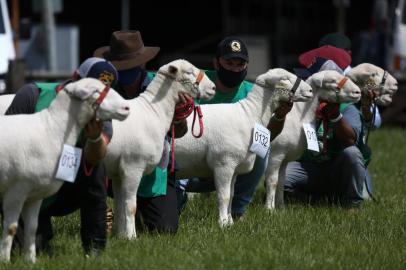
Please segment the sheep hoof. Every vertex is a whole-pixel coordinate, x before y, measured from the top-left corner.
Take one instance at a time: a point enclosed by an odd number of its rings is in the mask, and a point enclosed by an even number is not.
[[[231,226],[232,224],[233,226],[233,220],[231,216],[230,217],[222,219],[219,220],[220,226],[222,228],[226,228]]]
[[[36,255],[34,254],[28,253],[30,254],[26,254],[25,257],[25,259],[27,262],[34,263],[36,262]]]
[[[270,212],[275,212],[276,209],[274,204],[266,204],[266,209]]]

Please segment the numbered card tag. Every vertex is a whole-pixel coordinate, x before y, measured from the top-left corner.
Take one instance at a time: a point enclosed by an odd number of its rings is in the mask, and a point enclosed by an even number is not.
[[[82,149],[65,144],[60,158],[59,163],[58,169],[56,174],[56,178],[62,180],[74,183],[79,168],[81,159]]]
[[[314,125],[309,123],[303,123],[303,127],[307,142],[307,149],[318,152],[320,152],[318,143],[317,136]]]
[[[255,125],[253,131],[253,138],[252,143],[250,147],[250,151],[256,154],[262,158],[265,158],[270,146],[270,138],[271,134],[269,130],[265,127],[259,124],[255,123]]]

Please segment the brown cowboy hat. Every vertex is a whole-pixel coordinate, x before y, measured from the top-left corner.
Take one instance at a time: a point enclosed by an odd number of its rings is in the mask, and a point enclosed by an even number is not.
[[[121,31],[116,31],[112,33],[110,41],[110,46],[106,46],[99,48],[94,51],[94,56],[103,58],[111,62],[115,66],[117,70],[123,70],[132,68],[140,65],[145,63],[154,58],[161,48],[157,47],[148,47],[144,45],[141,35],[139,31],[129,30],[123,30]]]

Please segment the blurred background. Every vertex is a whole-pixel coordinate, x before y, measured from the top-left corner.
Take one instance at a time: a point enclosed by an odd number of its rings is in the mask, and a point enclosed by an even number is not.
[[[141,1],[119,0],[114,1],[42,0],[0,0],[1,5],[0,20],[0,93],[13,93],[25,83],[33,81],[56,81],[69,78],[81,62],[92,55],[95,49],[108,45],[112,32],[121,29],[140,30],[145,46],[159,46],[161,50],[157,57],[147,64],[147,69],[154,70],[174,59],[183,58],[204,69],[210,69],[217,43],[226,35],[238,35],[246,42],[249,50],[250,60],[248,79],[253,80],[259,74],[263,73],[270,68],[281,67],[291,71],[298,66],[297,58],[301,53],[317,47],[321,37],[330,32],[342,32],[352,40],[352,66],[365,62],[373,63],[390,71],[400,82],[401,86],[390,108],[383,109],[383,124],[404,126],[406,122],[406,6],[403,0],[224,0],[198,2],[181,0],[173,1]]]

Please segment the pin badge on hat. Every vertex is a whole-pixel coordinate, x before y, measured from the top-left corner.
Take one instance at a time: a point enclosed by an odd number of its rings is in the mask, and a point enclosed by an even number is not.
[[[113,82],[115,81],[115,77],[111,72],[107,71],[103,71],[99,76],[99,78],[97,78],[105,84],[105,85],[112,86]]]
[[[240,52],[241,50],[241,44],[237,41],[232,41],[230,45],[231,46],[231,50],[234,52]]]

